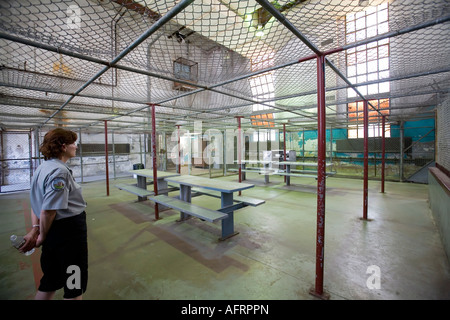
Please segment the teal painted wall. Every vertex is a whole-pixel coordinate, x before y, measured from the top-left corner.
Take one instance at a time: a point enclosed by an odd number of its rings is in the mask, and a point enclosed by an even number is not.
[[[404,121],[404,137],[411,137],[413,142],[419,140],[423,136],[429,132],[433,128],[435,128],[435,119],[424,119],[426,120],[410,121]],[[400,125],[391,125],[391,137],[400,137]],[[435,133],[436,132],[432,131],[425,137],[420,140],[422,142],[429,142],[435,140]]]
[[[416,141],[420,139],[423,135],[427,134],[431,129],[435,127],[435,119],[424,119],[426,120],[410,121],[404,121],[404,137],[411,137],[412,141]],[[308,140],[316,140],[318,136],[317,135],[317,130],[307,130],[303,131],[299,131],[298,134],[300,138],[299,143],[300,147],[302,147],[303,142],[302,136],[303,132],[305,137],[305,142]],[[347,129],[343,128],[338,128],[336,129],[332,129],[332,140],[347,139],[348,135]],[[391,125],[391,137],[400,137],[400,125]],[[435,132],[433,131],[420,141],[424,142],[429,142],[435,140]],[[330,129],[326,129],[326,140],[329,141],[330,139]]]
[[[420,142],[430,142],[435,140],[435,131],[428,132],[435,127],[435,119],[425,119],[427,120],[409,121],[404,121],[404,137],[411,137],[413,142],[418,140],[426,134],[428,133],[428,135],[420,140]],[[302,156],[303,145],[305,142],[305,152],[310,150],[312,143],[316,143],[318,137],[317,130],[306,130],[304,131],[299,131],[298,134],[300,139],[298,143],[300,152],[299,151],[298,156]],[[344,128],[332,129],[332,142],[342,139],[348,139],[348,131]],[[391,125],[391,137],[400,137],[400,125]],[[349,157],[350,155],[346,153],[339,153],[333,152],[333,156],[342,157]],[[363,152],[359,153],[352,153],[351,157],[363,158]],[[328,144],[330,140],[330,129],[326,129],[326,140]],[[391,157],[395,158],[395,155],[386,154],[387,158]],[[304,134],[304,142],[301,135]],[[373,154],[369,154],[369,157],[373,157]],[[327,151],[330,149],[327,146]],[[308,156],[307,152],[304,154]]]
[[[304,138],[305,141],[310,140],[317,140],[318,137],[317,130],[307,130],[298,132],[300,138],[299,143],[300,149],[302,148],[303,144],[302,134],[304,133],[305,139]],[[342,128],[338,128],[336,129],[332,129],[331,134],[332,132],[332,140],[334,141],[340,139],[347,139],[348,135],[347,129]],[[330,129],[326,129],[326,140],[329,141],[330,139]]]

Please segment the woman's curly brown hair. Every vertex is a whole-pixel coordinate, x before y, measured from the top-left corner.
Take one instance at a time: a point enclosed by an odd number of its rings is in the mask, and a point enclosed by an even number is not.
[[[54,158],[59,158],[63,152],[62,148],[64,144],[68,145],[74,143],[77,139],[77,135],[75,132],[61,128],[57,128],[50,131],[45,134],[44,139],[40,147],[40,152],[44,155],[44,159],[46,160]]]

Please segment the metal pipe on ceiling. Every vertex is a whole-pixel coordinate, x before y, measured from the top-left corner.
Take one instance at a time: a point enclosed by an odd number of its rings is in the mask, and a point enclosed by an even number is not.
[[[180,12],[193,2],[195,0],[183,0],[166,13],[167,14],[162,17],[158,20],[148,29],[131,44],[120,53],[106,66],[95,75],[75,92],[64,104],[60,106],[58,110],[51,115],[44,123],[45,124],[51,119],[59,112],[74,98],[103,74],[112,67],[116,65],[118,62],[159,29],[168,22]]]
[[[257,2],[282,24],[289,30],[316,54],[321,54],[321,51],[305,36],[288,20],[268,1],[266,0],[256,0]]]

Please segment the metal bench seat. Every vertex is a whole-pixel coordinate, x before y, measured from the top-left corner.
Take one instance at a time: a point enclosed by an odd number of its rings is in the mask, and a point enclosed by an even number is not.
[[[164,195],[150,196],[149,199],[155,202],[182,212],[199,218],[210,222],[214,222],[228,217],[228,214],[218,211],[206,208],[181,200]]]
[[[132,193],[141,197],[146,197],[154,194],[154,192],[138,187],[134,185],[122,184],[117,184],[114,186],[118,188],[118,189],[126,191]]]
[[[233,202],[242,202],[246,204],[247,205],[253,206],[257,206],[265,203],[265,200],[258,199],[249,197],[247,196],[243,196],[235,195],[233,198]],[[210,190],[199,188],[192,188],[192,192],[193,191],[199,194],[199,195],[204,194],[215,197],[220,198],[221,198],[221,192]]]

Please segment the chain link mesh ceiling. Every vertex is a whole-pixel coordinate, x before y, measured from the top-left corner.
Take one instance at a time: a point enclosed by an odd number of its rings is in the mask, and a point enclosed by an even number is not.
[[[102,129],[106,119],[110,130],[137,131],[148,130],[150,126],[149,104],[156,104],[156,118],[158,129],[172,131],[177,123],[192,127],[195,121],[202,121],[203,128],[219,128],[236,127],[236,116],[243,116],[242,126],[252,126],[253,120],[269,114],[272,127],[286,125],[288,129],[315,128],[317,109],[316,53],[327,54],[326,78],[327,126],[346,126],[353,120],[349,113],[348,103],[363,100],[390,99],[385,111],[389,121],[434,117],[434,106],[442,100],[450,88],[450,2],[436,0],[384,1],[380,0],[350,1],[331,0],[263,1],[207,0],[203,1],[103,0],[52,1],[42,0],[0,1],[0,125],[2,130],[60,126],[85,129]],[[377,110],[382,104],[372,104],[372,108]],[[355,94],[351,85],[357,89],[359,94]]]

